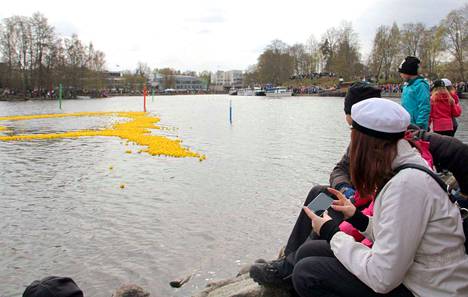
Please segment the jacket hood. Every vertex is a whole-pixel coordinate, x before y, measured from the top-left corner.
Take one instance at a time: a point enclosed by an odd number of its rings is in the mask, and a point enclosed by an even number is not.
[[[408,141],[404,139],[400,139],[397,144],[397,155],[392,163],[392,169],[395,169],[400,166],[409,163],[421,165],[429,168],[428,165],[419,152],[416,148],[412,147]]]

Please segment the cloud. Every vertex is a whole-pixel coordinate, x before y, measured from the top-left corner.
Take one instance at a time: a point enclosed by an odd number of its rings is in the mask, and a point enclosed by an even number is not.
[[[394,0],[392,1],[376,1],[363,13],[361,17],[354,22],[355,28],[362,42],[364,52],[369,52],[376,31],[378,26],[383,25],[391,26],[395,21],[401,29],[403,23],[415,23],[420,22],[429,27],[436,25],[452,10],[462,6],[466,2],[463,0],[444,0],[442,6],[442,2],[438,0],[417,0],[409,2],[406,0]]]
[[[75,34],[79,35],[79,31],[78,29],[74,24],[64,20],[60,20],[51,24],[56,28],[56,32],[65,37],[70,37],[74,34]]]
[[[207,29],[204,29],[199,31],[196,33],[202,35],[211,33],[211,30]]]
[[[227,21],[222,15],[214,14],[210,14],[212,15],[208,15],[196,18],[192,18],[186,19],[190,22],[206,23],[210,24],[219,23],[223,23]]]

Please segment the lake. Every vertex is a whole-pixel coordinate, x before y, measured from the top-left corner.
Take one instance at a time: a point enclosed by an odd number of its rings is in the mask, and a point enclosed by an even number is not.
[[[202,289],[209,280],[234,276],[242,266],[258,258],[273,259],[284,244],[305,197],[312,186],[328,183],[329,173],[345,151],[349,138],[349,129],[344,120],[343,98],[305,97],[270,99],[263,97],[231,97],[223,95],[200,96],[166,96],[148,100],[148,112],[161,118],[159,125],[169,128],[153,133],[183,140],[182,145],[207,157],[202,163],[196,158],[176,158],[124,152],[139,150],[138,146],[113,137],[87,137],[75,139],[38,140],[18,142],[0,142],[0,233],[0,296],[20,296],[31,281],[50,275],[71,276],[88,296],[109,297],[116,288],[124,283],[136,283],[150,291],[152,296],[188,296]],[[91,111],[142,111],[142,97],[119,97],[93,100],[64,100],[62,112],[55,101],[0,102],[0,116],[12,115]],[[79,117],[73,118],[41,119],[14,122],[2,121],[0,125],[11,127],[21,133],[59,132],[83,129],[103,128],[112,124],[112,119],[104,117]],[[468,144],[468,115],[463,113],[457,137]],[[192,280],[180,289],[170,288],[169,281],[194,273]],[[233,123],[229,123],[229,100],[233,106]],[[468,101],[461,100],[464,110],[468,112]]]

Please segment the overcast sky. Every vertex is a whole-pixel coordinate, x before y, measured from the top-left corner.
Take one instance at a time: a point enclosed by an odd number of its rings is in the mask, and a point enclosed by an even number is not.
[[[139,61],[148,63],[151,68],[171,67],[182,70],[216,70],[245,69],[250,65],[255,64],[258,56],[269,42],[274,39],[279,39],[291,45],[298,42],[303,43],[313,34],[318,40],[327,28],[340,25],[343,20],[351,21],[355,30],[359,35],[362,52],[368,52],[377,26],[383,24],[414,22],[422,22],[428,25],[435,25],[451,10],[461,7],[467,0],[364,0],[360,1],[344,0],[290,0],[286,1],[230,0],[155,0],[109,1],[91,0],[69,1],[35,0],[8,0],[1,3],[0,18],[16,15],[30,16],[37,11],[43,13],[62,36],[69,36],[74,32],[85,42],[92,41],[97,49],[104,51],[108,68],[112,70],[134,69]]]

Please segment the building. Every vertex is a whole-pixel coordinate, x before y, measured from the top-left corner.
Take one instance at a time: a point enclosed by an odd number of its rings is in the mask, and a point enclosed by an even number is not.
[[[175,75],[175,89],[178,90],[190,90],[188,91],[194,90],[198,91],[199,90],[206,90],[207,86],[203,84],[203,83],[200,78],[194,76],[180,75]]]
[[[122,72],[118,71],[104,71],[104,78],[106,82],[106,87],[110,89],[117,89],[124,88],[125,86],[125,80],[122,74]]]
[[[235,88],[239,88],[243,87],[243,83],[244,75],[242,71],[238,70],[232,70],[228,71],[218,71],[212,75],[211,83],[216,86],[221,87],[225,89]]]
[[[207,86],[206,82],[202,81],[199,77],[186,75],[161,75],[157,74],[152,84],[155,86],[158,86],[159,90],[174,89],[180,91],[207,91]]]
[[[225,85],[227,85],[234,88],[239,88],[243,86],[243,82],[244,76],[242,71],[238,70],[233,70],[225,72]]]

